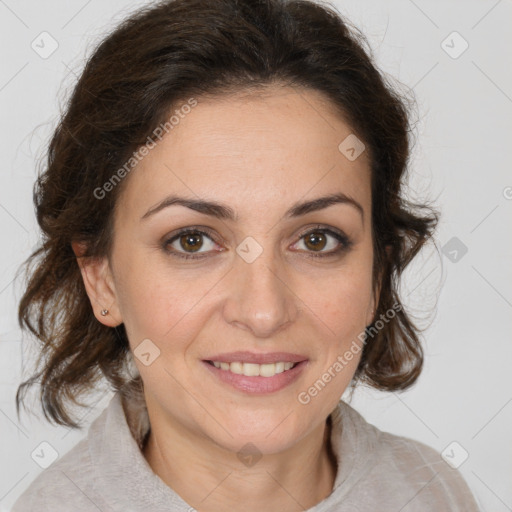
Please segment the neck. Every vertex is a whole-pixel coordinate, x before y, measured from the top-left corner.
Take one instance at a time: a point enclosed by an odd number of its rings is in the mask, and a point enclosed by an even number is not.
[[[144,457],[154,472],[187,503],[202,512],[224,512],[243,502],[245,512],[262,511],[307,510],[325,499],[332,491],[336,474],[336,459],[331,446],[331,422],[329,418],[287,452],[265,455],[253,465],[242,469],[236,454],[221,448],[210,440],[196,437],[188,431],[151,429],[143,450]]]

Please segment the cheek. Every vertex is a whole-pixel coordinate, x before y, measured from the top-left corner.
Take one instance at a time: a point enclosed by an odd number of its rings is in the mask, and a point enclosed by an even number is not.
[[[372,290],[371,271],[366,268],[352,269],[341,269],[337,274],[331,274],[329,278],[321,281],[313,287],[310,282],[304,283],[304,296],[309,298],[303,302],[317,315],[319,323],[324,325],[326,330],[339,341],[344,341],[347,337],[366,327],[366,319],[372,296]]]
[[[314,416],[324,417],[333,410],[350,383],[357,368],[362,354],[363,344],[363,336],[366,325],[366,318],[371,299],[371,281],[366,270],[360,273],[341,273],[339,278],[331,280],[323,286],[314,289],[311,310],[318,312],[315,329],[318,346],[322,348],[318,351],[312,375],[297,397],[298,402]]]
[[[185,326],[190,338],[193,334],[193,328],[201,325],[198,317],[204,309],[205,298],[215,282],[207,276],[195,277],[184,272],[170,272],[166,266],[157,261],[135,255],[130,258],[119,258],[119,271],[116,281],[116,296],[128,336],[131,342],[136,345],[138,341],[146,338],[153,339],[157,344],[172,336],[173,340],[177,337],[181,337],[179,333]]]

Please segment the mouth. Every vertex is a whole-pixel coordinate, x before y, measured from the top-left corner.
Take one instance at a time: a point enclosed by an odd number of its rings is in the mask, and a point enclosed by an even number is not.
[[[310,361],[304,356],[294,354],[282,353],[258,354],[246,352],[238,352],[227,354],[221,354],[202,361],[216,381],[242,392],[252,394],[263,394],[272,393],[283,389],[296,381]]]

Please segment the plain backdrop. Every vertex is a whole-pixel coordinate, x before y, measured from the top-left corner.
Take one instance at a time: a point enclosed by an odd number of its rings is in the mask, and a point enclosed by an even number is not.
[[[508,0],[437,1],[415,0],[351,0],[332,3],[367,35],[379,67],[414,92],[418,106],[417,139],[411,163],[410,197],[434,199],[443,216],[436,235],[437,250],[429,246],[406,273],[401,297],[424,328],[425,369],[415,387],[403,393],[385,393],[359,388],[351,404],[380,429],[417,439],[437,449],[458,466],[485,511],[500,512],[512,510],[512,374],[510,367],[512,360],[512,169],[512,2]],[[39,239],[32,202],[32,189],[38,161],[85,59],[103,35],[135,8],[151,2],[113,0],[37,1],[0,0],[0,98],[1,118],[0,223],[1,230],[0,287],[0,511],[6,511],[42,469],[31,456],[45,441],[61,456],[86,435],[88,425],[108,403],[112,393],[98,393],[95,406],[83,417],[87,428],[75,431],[46,424],[34,397],[32,403],[36,416],[24,414],[19,422],[15,412],[14,394],[34,358],[33,343],[18,329],[16,313],[21,288],[14,279],[16,271]]]

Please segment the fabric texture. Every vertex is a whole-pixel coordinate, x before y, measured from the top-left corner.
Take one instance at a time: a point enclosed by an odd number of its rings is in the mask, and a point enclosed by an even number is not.
[[[143,440],[150,428],[145,404],[126,404],[116,392],[105,411],[90,425],[87,437],[40,474],[14,504],[12,512],[143,512],[191,512],[195,510],[159,478],[152,470],[141,452]],[[306,512],[427,512],[479,512],[479,508],[470,490],[458,470],[452,469],[433,448],[414,440],[384,432],[369,423],[347,403],[341,401],[332,415],[331,441],[338,465],[334,487],[331,495]]]

